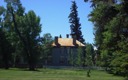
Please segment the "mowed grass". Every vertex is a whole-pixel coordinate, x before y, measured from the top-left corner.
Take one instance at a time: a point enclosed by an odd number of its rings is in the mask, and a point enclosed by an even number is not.
[[[93,70],[91,72],[91,77],[87,77],[86,75],[88,75],[85,73],[88,73],[84,70],[68,69],[39,69],[39,71],[27,71],[19,69],[10,69],[8,70],[0,69],[0,80],[124,80],[124,78],[123,77],[115,76],[111,75],[113,74],[109,74],[103,71]]]

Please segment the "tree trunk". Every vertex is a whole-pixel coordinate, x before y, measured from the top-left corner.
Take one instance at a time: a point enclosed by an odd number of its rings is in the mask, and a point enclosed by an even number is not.
[[[29,58],[29,64],[28,62],[29,66],[29,70],[31,71],[35,71],[35,64],[31,58]]]

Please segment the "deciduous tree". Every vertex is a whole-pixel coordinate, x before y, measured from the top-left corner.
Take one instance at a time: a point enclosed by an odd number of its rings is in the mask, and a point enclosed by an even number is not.
[[[6,14],[8,15],[4,17],[9,19],[7,20],[12,24],[10,25],[5,25],[8,26],[10,28],[14,29],[12,30],[18,38],[18,42],[19,41],[21,46],[17,46],[20,47],[24,48],[23,49],[23,52],[26,56],[23,57],[25,58],[29,61],[27,61],[29,65],[29,70],[35,70],[35,69],[39,55],[39,37],[41,30],[40,18],[37,16],[36,15],[34,11],[30,11],[27,13],[24,12],[25,9],[23,8],[21,2],[20,4],[20,0],[5,0],[5,1],[7,4],[7,11]],[[9,14],[9,18],[8,16]],[[21,50],[20,52],[22,52]]]

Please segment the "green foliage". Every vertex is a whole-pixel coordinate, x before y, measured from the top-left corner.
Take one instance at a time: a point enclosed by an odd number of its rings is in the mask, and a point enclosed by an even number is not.
[[[78,47],[77,51],[76,62],[77,67],[78,66],[82,66],[83,62],[83,48],[82,47]]]
[[[86,46],[86,64],[88,68],[87,75],[87,77],[90,77],[91,70],[90,72],[91,69],[91,66],[93,66],[94,60],[94,49],[92,45],[92,44],[87,43]]]
[[[128,22],[127,24],[128,18],[128,10],[126,9],[128,5],[128,2],[125,0],[102,0],[104,1],[98,0],[89,0],[95,5],[91,6],[93,7],[93,11],[92,11],[89,16],[90,18],[90,22],[91,20],[94,24],[95,43],[95,44],[98,50],[98,54],[100,54],[100,61],[102,66],[106,67],[106,71],[107,70],[112,73],[120,75],[127,76],[127,66],[128,60],[127,54],[128,50],[127,46],[128,48]]]
[[[78,8],[75,1],[72,1],[71,12],[71,14],[70,12],[68,19],[69,17],[69,22],[71,25],[70,26],[71,32],[71,36],[74,37],[75,36],[77,40],[83,43],[84,43],[85,39],[84,41],[83,36],[81,30],[81,26],[80,28],[81,24],[79,22],[80,19],[78,17],[78,13],[77,8]]]
[[[51,45],[53,41],[53,39],[50,33],[47,33],[43,35],[41,42],[41,52],[42,50],[40,59],[42,62],[46,62],[45,63],[46,66],[48,61],[49,62],[51,60],[52,56],[52,45]],[[44,65],[45,64],[43,64],[43,65]]]
[[[6,33],[7,33],[4,29],[4,24],[3,17],[5,12],[5,8],[1,6],[0,7],[0,65],[1,63],[0,67],[4,67],[6,69],[8,69],[10,66],[11,59],[13,50],[12,46],[7,37]],[[3,65],[4,66],[2,66],[2,65]]]
[[[0,60],[2,61],[1,63],[0,61],[1,65],[4,65],[0,67],[4,67],[5,69],[9,69],[10,65],[11,55],[13,51],[13,49],[11,45],[11,42],[10,44],[6,37],[5,33],[2,29],[1,27],[0,30]],[[2,64],[2,63],[3,63],[4,64]]]
[[[86,43],[86,65],[89,66],[93,66],[94,60],[95,55],[93,46],[91,45],[93,44]]]
[[[5,0],[6,4],[7,2],[5,10],[1,7],[0,8],[1,8],[0,13],[1,15],[1,10],[5,11],[3,17],[2,15],[3,24],[2,22],[3,31],[5,31],[5,36],[8,38],[6,38],[10,44],[11,44],[14,49],[14,51],[12,55],[12,59],[13,58],[11,63],[15,66],[17,66],[17,64],[21,64],[28,63],[29,67],[30,70],[34,70],[39,59],[40,53],[40,43],[39,45],[40,39],[40,35],[41,29],[40,18],[36,15],[34,11],[28,11],[28,13],[25,13],[25,9],[22,5],[20,1],[21,0]]]
[[[0,6],[0,16],[3,15],[4,11],[5,13],[5,8],[2,6]],[[0,20],[1,22],[1,17]]]
[[[70,50],[68,54],[69,54],[69,62],[71,65],[72,66],[76,65],[75,64],[74,54],[72,49],[69,48],[69,50]]]
[[[41,31],[41,29],[40,18],[36,16],[37,15],[33,12],[35,11],[30,11],[23,17],[22,22],[23,23],[20,23],[25,25],[23,29],[22,30],[22,36],[26,42],[27,43],[23,45],[26,46],[29,51],[26,56],[27,56],[30,66],[30,67],[33,66],[35,67],[38,61],[38,59],[40,55],[39,46],[39,35]]]

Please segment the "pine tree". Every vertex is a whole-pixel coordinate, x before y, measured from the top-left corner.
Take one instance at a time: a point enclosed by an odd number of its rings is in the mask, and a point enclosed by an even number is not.
[[[90,22],[91,20],[94,24],[95,43],[95,44],[98,50],[96,52],[100,54],[99,58],[101,66],[103,66],[107,68],[105,69],[111,73],[119,75],[127,76],[128,78],[128,53],[127,55],[128,49],[128,15],[128,9],[127,11],[128,1],[126,0],[93,0],[88,0],[91,1],[92,3],[92,5],[93,9],[89,16],[90,16]]]
[[[81,19],[78,17],[78,13],[77,8],[78,8],[75,1],[72,1],[72,5],[70,9],[71,9],[71,14],[70,12],[68,19],[69,17],[69,22],[71,25],[70,24],[71,34],[72,38],[75,36],[77,40],[83,43],[84,43],[85,39],[84,41],[83,36],[81,30],[81,26],[80,28],[81,25],[79,21]]]

